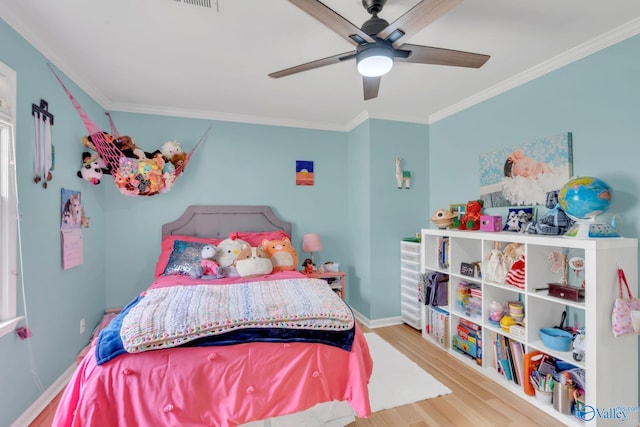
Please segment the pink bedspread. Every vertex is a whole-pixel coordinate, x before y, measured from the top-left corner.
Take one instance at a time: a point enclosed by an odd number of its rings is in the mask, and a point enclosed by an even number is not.
[[[352,350],[348,351],[332,345],[296,342],[260,342],[218,346],[170,348],[132,354],[122,354],[101,365],[97,365],[93,347],[82,360],[63,394],[52,425],[70,427],[135,426],[170,426],[189,427],[214,426],[225,427],[295,413],[310,408],[319,403],[334,401],[347,401],[359,417],[368,417],[370,413],[368,386],[373,364],[364,335],[356,323]],[[230,278],[207,282],[211,284],[226,284],[267,280],[305,277],[300,272],[277,272],[268,276],[248,279]],[[150,288],[204,283],[189,277],[167,277],[159,276]]]
[[[82,361],[64,392],[54,419],[52,426],[98,427],[107,426],[173,426],[188,427],[214,426],[225,427],[292,413],[307,409],[318,403],[336,400],[347,400],[359,417],[367,417],[371,414],[368,395],[368,384],[372,371],[373,364],[365,338],[358,325],[351,353],[330,345],[299,343],[252,343],[215,347],[185,347],[122,355],[99,367],[91,350]]]

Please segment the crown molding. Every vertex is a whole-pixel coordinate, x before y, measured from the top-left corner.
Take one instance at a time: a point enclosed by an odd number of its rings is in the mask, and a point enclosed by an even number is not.
[[[491,87],[429,116],[427,123],[431,124],[450,116],[535,79],[613,45],[640,33],[640,17],[632,21],[567,51]]]

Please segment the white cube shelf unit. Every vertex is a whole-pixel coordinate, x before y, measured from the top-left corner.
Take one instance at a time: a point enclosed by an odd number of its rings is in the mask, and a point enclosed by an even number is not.
[[[618,266],[623,269],[635,295],[638,281],[638,241],[632,238],[575,239],[562,236],[529,235],[510,232],[487,232],[450,229],[421,229],[421,272],[437,271],[449,274],[449,332],[454,335],[461,318],[479,324],[482,329],[482,361],[478,362],[450,347],[446,351],[527,401],[566,424],[585,427],[609,425],[638,425],[638,338],[634,336],[614,337],[611,325],[611,311],[618,292]],[[494,347],[489,342],[489,336],[499,334],[522,344],[525,352],[540,351],[585,370],[585,404],[594,411],[593,419],[587,421],[556,411],[553,406],[542,402],[524,392],[522,385],[505,379],[494,367]],[[525,288],[521,289],[507,284],[490,282],[480,277],[471,277],[460,273],[461,263],[471,264],[485,259],[497,243],[501,248],[512,242],[523,244],[525,249]],[[585,288],[585,301],[577,302],[551,296],[544,289],[548,283],[559,283],[562,274],[552,272],[549,257],[553,251],[561,251],[584,259],[585,268],[581,272]],[[559,325],[563,311],[574,312],[581,317],[586,336],[585,356],[580,362],[574,359],[572,350],[561,352],[548,349],[540,340],[539,329]],[[495,300],[500,302],[517,301],[523,302],[525,314],[525,334],[518,336],[507,332],[489,320],[489,304]],[[480,316],[461,310],[456,302],[456,288],[461,281],[477,284],[481,289],[482,311]],[[616,408],[631,408],[625,420],[614,417]],[[422,306],[422,323],[429,308]],[[432,339],[423,329],[423,337],[428,340]],[[447,245],[442,244],[443,238],[448,238]]]

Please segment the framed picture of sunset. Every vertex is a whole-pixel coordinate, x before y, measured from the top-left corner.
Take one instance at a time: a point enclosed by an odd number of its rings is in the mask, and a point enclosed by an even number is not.
[[[296,160],[296,185],[303,186],[314,186],[314,161]]]

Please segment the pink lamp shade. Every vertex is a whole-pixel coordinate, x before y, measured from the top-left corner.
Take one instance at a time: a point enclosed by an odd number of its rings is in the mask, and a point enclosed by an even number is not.
[[[303,234],[302,251],[305,252],[317,252],[322,251],[323,248],[320,236],[318,233],[314,233],[310,234]]]
[[[314,263],[314,258],[313,253],[321,251],[323,248],[319,233],[312,233],[310,234],[304,234],[302,244],[302,252],[310,252],[311,258],[312,263]]]

